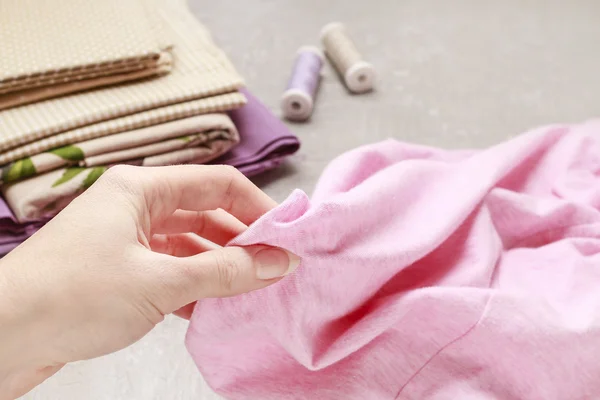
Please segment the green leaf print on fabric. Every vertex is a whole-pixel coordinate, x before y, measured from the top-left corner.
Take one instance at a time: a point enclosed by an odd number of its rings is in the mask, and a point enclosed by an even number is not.
[[[60,157],[65,160],[72,161],[78,161],[82,160],[86,157],[83,152],[79,147],[70,145],[47,151]]]
[[[30,157],[28,157],[23,159],[16,161],[6,166],[2,170],[2,180],[6,183],[14,182],[35,175],[37,172],[35,167]]]
[[[107,167],[100,166],[102,167],[96,167],[92,169],[85,179],[82,184],[82,188],[83,187],[86,189],[90,187],[107,169]]]
[[[81,184],[81,188],[86,189],[90,187],[102,174],[106,171],[107,167],[102,166],[100,167],[91,168],[81,167],[71,167],[66,169],[61,178],[56,181],[51,187],[55,187],[60,185],[69,181],[78,175],[85,171],[89,171],[89,172]]]
[[[58,179],[51,187],[55,187],[67,182],[74,178],[74,177],[78,175],[85,170],[87,169],[83,167],[72,167],[66,169],[61,178]]]
[[[191,140],[196,137],[194,136],[182,136],[184,137],[179,137],[178,139],[183,141],[187,143],[191,141]]]

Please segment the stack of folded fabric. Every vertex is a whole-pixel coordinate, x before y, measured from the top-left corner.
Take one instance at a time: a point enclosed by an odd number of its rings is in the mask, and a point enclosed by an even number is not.
[[[90,3],[84,0],[56,0],[39,3],[29,0],[7,0],[0,15],[0,25],[10,28],[0,30],[0,151],[0,184],[5,202],[0,199],[0,255],[17,245],[92,184],[108,168],[116,164],[155,166],[174,164],[218,162],[238,166],[247,176],[277,165],[282,158],[295,152],[299,146],[298,139],[250,93],[242,89],[243,81],[222,51],[214,44],[209,33],[189,12],[184,0],[114,0]],[[82,15],[88,16],[85,23],[76,23]]]
[[[0,109],[16,106],[87,89],[168,73],[172,67],[171,51],[173,44],[165,35],[157,13],[150,3],[139,1],[106,0],[101,2],[67,1],[3,0],[0,16],[0,41],[2,45],[0,61]]]

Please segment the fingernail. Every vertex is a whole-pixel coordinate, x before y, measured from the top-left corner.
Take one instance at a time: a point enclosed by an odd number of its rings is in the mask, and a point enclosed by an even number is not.
[[[271,248],[258,251],[254,256],[254,260],[258,279],[267,280],[284,276],[294,271],[298,266],[300,262],[300,258],[296,255],[283,249]]]

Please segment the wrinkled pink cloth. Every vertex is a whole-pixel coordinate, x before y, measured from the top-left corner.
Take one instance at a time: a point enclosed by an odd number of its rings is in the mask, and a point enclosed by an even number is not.
[[[300,190],[233,241],[236,245],[268,244],[287,248],[304,258],[297,273],[266,289],[233,298],[201,300],[197,304],[185,342],[206,381],[220,394],[232,399],[594,399],[600,397],[600,121],[580,125],[544,127],[483,151],[447,151],[390,141],[363,147],[337,158],[324,172],[311,202]]]

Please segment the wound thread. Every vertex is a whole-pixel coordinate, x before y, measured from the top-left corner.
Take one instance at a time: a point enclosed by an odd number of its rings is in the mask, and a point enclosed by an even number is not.
[[[346,87],[353,93],[362,93],[370,91],[374,88],[375,78],[375,69],[370,63],[366,62],[346,32],[344,25],[338,22],[327,24],[321,31],[321,40],[327,55],[334,67],[342,78]]]
[[[313,46],[304,46],[298,50],[292,73],[285,91],[281,100],[281,107],[283,115],[289,120],[298,121],[303,121],[309,118],[313,113],[315,97],[320,83],[321,73],[324,62],[324,57],[319,49]]]

